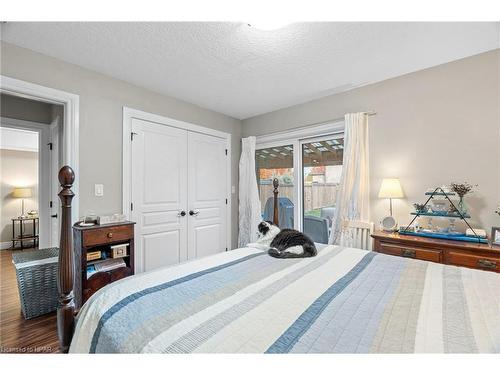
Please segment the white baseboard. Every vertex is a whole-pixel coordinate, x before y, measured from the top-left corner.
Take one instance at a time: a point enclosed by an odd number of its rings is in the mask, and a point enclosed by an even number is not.
[[[0,242],[0,250],[3,250],[11,248],[12,245],[12,241],[8,241],[6,242]]]

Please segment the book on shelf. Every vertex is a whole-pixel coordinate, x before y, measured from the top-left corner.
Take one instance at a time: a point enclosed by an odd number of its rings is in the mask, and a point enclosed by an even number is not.
[[[86,257],[87,261],[89,261],[96,260],[101,258],[101,251],[93,251],[91,252],[87,252],[87,256]]]
[[[95,268],[97,272],[101,272],[108,271],[122,267],[126,267],[126,264],[124,260],[120,258],[115,258],[117,259],[109,259],[100,263],[98,263],[94,264]]]

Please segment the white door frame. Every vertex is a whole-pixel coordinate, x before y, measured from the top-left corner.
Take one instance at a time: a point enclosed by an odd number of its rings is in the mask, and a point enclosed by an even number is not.
[[[345,125],[343,120],[338,121],[322,123],[312,126],[303,127],[281,132],[263,135],[256,137],[256,150],[289,145],[293,145],[293,166],[294,170],[293,174],[294,182],[294,228],[301,231],[303,226],[303,190],[302,167],[301,148],[303,143],[306,143],[317,138],[331,137],[339,136],[344,133]]]
[[[51,194],[52,186],[52,182],[50,176],[52,175],[51,167],[52,169],[50,153],[48,146],[50,135],[50,129],[49,124],[28,121],[4,117],[0,117],[1,126],[7,128],[38,133],[38,200],[39,222],[39,247],[54,247],[54,242],[52,241],[51,210],[48,204],[52,198]],[[51,173],[46,173],[49,169]]]
[[[226,140],[227,157],[226,164],[226,192],[228,203],[226,209],[226,221],[227,225],[226,242],[226,247],[230,250],[231,242],[231,233],[232,229],[231,214],[232,197],[231,190],[231,134],[202,126],[142,111],[124,106],[123,111],[122,156],[122,164],[123,168],[122,175],[122,185],[123,189],[122,200],[122,210],[124,215],[130,220],[131,216],[132,191],[131,187],[132,183],[131,178],[131,168],[132,164],[131,159],[131,123],[132,119],[138,119],[156,123],[162,125],[174,127],[203,134],[214,136]]]
[[[60,200],[58,194],[60,190],[60,186],[58,182],[58,174],[61,163],[61,158],[62,158],[59,145],[63,135],[59,116],[55,117],[49,127],[50,142],[51,144],[49,148],[50,152],[51,176],[51,200],[53,203],[51,215],[51,241],[52,247],[58,247],[59,245],[62,211],[61,205],[59,204]],[[52,217],[55,213],[57,220]]]
[[[75,180],[72,189],[75,194],[72,203],[72,223],[78,222],[79,212],[79,112],[79,97],[78,95],[55,89],[16,79],[2,75],[0,75],[0,92],[6,94],[38,101],[61,105],[64,107],[64,116],[62,130],[63,134],[62,155],[62,164],[70,166],[75,173]]]

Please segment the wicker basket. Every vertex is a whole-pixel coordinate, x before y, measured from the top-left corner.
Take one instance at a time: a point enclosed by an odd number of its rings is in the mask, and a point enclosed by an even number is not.
[[[56,310],[58,302],[57,282],[58,260],[59,251],[57,247],[39,250],[18,252],[12,255],[12,261],[16,269],[17,280],[22,312],[26,320],[30,319]]]

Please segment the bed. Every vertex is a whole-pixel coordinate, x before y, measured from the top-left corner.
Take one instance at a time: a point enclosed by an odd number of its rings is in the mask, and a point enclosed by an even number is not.
[[[420,353],[500,353],[500,275],[496,273],[457,267],[330,245],[320,249],[317,257],[301,259],[276,259],[257,249],[243,248],[130,277],[104,287],[92,296],[73,319],[70,285],[61,294],[61,306],[58,312],[59,331],[62,348],[74,353]],[[62,197],[70,197],[70,175],[63,174],[61,182],[63,186]],[[62,248],[60,272],[68,271],[66,261],[71,259],[71,251]],[[63,201],[63,208],[70,209],[70,204]]]

